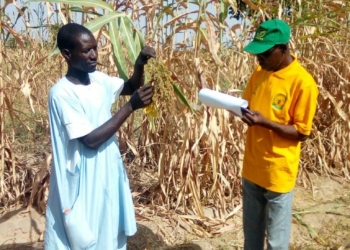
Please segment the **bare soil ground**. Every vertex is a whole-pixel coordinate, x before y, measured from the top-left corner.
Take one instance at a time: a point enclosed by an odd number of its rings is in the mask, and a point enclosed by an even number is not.
[[[305,188],[298,185],[295,190],[295,194],[293,208],[293,220],[291,240],[291,250],[348,249],[350,249],[350,183],[339,180],[324,177],[320,178],[313,178],[313,186],[309,188]],[[229,250],[242,249],[243,239],[241,211],[232,220],[232,229],[219,235],[209,238],[199,238],[198,236],[189,234],[187,231],[179,228],[174,229],[167,223],[161,219],[147,220],[138,215],[138,231],[136,235],[128,239],[128,249],[134,250],[142,249],[179,250],[183,249],[194,250]],[[0,215],[0,250],[6,249],[33,250],[43,249],[43,241],[45,222],[45,217],[37,213],[35,209],[18,208]]]

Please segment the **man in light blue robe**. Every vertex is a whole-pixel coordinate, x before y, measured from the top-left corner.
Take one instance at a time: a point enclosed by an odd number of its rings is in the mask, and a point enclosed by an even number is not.
[[[126,249],[126,238],[136,233],[136,223],[133,204],[128,180],[124,167],[115,134],[132,112],[146,106],[151,103],[153,94],[153,87],[149,85],[144,85],[143,79],[144,67],[150,57],[155,57],[155,50],[147,45],[143,48],[135,63],[133,76],[126,82],[119,78],[109,76],[96,70],[98,56],[97,43],[92,33],[81,25],[70,23],[62,27],[58,32],[57,43],[62,55],[66,60],[68,67],[67,74],[52,87],[49,94],[49,114],[53,156],[53,163],[50,182],[50,190],[46,215],[45,250],[103,250]],[[119,95],[131,95],[130,99],[115,115],[111,116],[111,107]]]

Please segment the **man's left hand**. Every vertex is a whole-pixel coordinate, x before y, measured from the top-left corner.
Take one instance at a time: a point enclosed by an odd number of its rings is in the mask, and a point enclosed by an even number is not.
[[[143,65],[147,64],[148,60],[151,58],[155,58],[156,56],[155,49],[152,47],[145,45],[147,46],[144,46],[137,59],[136,62],[139,65]]]
[[[253,115],[248,113],[245,113],[242,117],[242,121],[246,123],[248,126],[252,126],[257,125],[263,126],[264,122],[265,124],[266,119],[260,112],[256,111],[252,111]]]

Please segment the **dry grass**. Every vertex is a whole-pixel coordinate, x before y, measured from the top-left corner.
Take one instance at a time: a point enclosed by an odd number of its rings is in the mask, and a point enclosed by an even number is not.
[[[57,58],[53,58],[45,61],[45,68],[38,66],[43,57],[47,55],[50,49],[45,49],[33,42],[27,50],[17,50],[6,47],[3,51],[5,62],[2,67],[4,86],[3,90],[5,103],[3,107],[5,111],[2,114],[4,118],[4,140],[1,142],[6,154],[2,155],[4,162],[4,173],[1,173],[5,180],[2,187],[1,194],[1,204],[6,208],[21,201],[27,204],[31,194],[36,195],[31,190],[37,188],[32,185],[36,182],[37,174],[44,176],[41,172],[41,165],[45,165],[45,158],[50,156],[50,150],[47,110],[47,95],[49,88],[55,81],[47,77],[48,72],[58,77],[59,73],[57,65]],[[43,198],[39,198],[39,202]]]
[[[217,17],[192,20],[188,18],[167,20],[163,18],[157,25],[155,14],[166,7],[161,4],[149,5],[147,1],[140,1],[144,7],[138,10],[126,2],[124,7],[132,12],[134,20],[146,19],[146,42],[156,41],[157,61],[147,66],[147,79],[159,88],[155,100],[160,116],[154,119],[154,132],[146,115],[140,111],[134,114],[117,133],[130,176],[137,214],[150,218],[157,216],[164,218],[201,236],[210,236],[229,228],[230,219],[240,208],[240,180],[241,162],[244,150],[245,126],[239,119],[222,110],[212,109],[199,105],[197,93],[203,87],[226,91],[238,95],[245,86],[255,65],[254,58],[241,52],[245,40],[240,40],[230,31],[236,48],[225,48],[220,45],[214,31],[220,24]],[[0,182],[1,206],[4,210],[16,204],[37,205],[44,211],[50,170],[50,147],[47,112],[47,95],[49,88],[66,72],[61,56],[46,58],[53,48],[52,44],[44,46],[28,39],[27,47],[2,48],[1,89],[1,157]],[[290,21],[293,26],[293,51],[316,78],[320,89],[318,108],[311,138],[304,143],[299,178],[307,186],[313,187],[309,177],[310,173],[335,176],[350,180],[350,166],[349,77],[349,29],[341,23],[342,16],[340,12],[329,20],[327,16],[304,20],[307,24],[299,24],[302,17],[295,15]],[[111,45],[104,39],[100,46],[101,70],[110,74],[116,74],[117,70],[113,62]],[[186,48],[189,44],[185,39],[180,49],[174,49],[174,33],[195,29],[194,44]],[[172,84],[177,84],[194,109],[193,114],[173,92]],[[338,23],[332,37],[327,35],[328,27],[332,21]],[[199,27],[204,22],[210,35],[206,37]],[[318,11],[325,13],[330,7],[326,5]],[[171,27],[165,40],[165,27]],[[272,16],[271,8],[262,11]],[[251,26],[242,32],[247,37]],[[115,108],[121,105],[126,99],[120,99]],[[311,25],[317,25],[317,32],[310,29]],[[178,9],[171,9],[176,17]],[[211,208],[210,215],[205,208]],[[178,7],[185,6],[179,1]]]

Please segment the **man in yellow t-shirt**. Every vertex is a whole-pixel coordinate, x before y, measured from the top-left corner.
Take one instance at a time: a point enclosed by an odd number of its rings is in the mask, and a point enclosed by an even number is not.
[[[287,250],[289,245],[293,191],[296,180],[300,155],[300,144],[311,134],[312,122],[315,114],[318,90],[314,79],[289,51],[288,45],[290,38],[290,27],[282,20],[271,20],[262,23],[258,28],[253,41],[244,48],[246,52],[256,55],[259,65],[251,77],[243,96],[249,103],[249,108],[253,114],[245,113],[241,119],[249,126],[247,135],[243,165],[243,224],[245,240],[243,249],[250,250],[264,249],[265,232],[267,232],[268,249]]]

